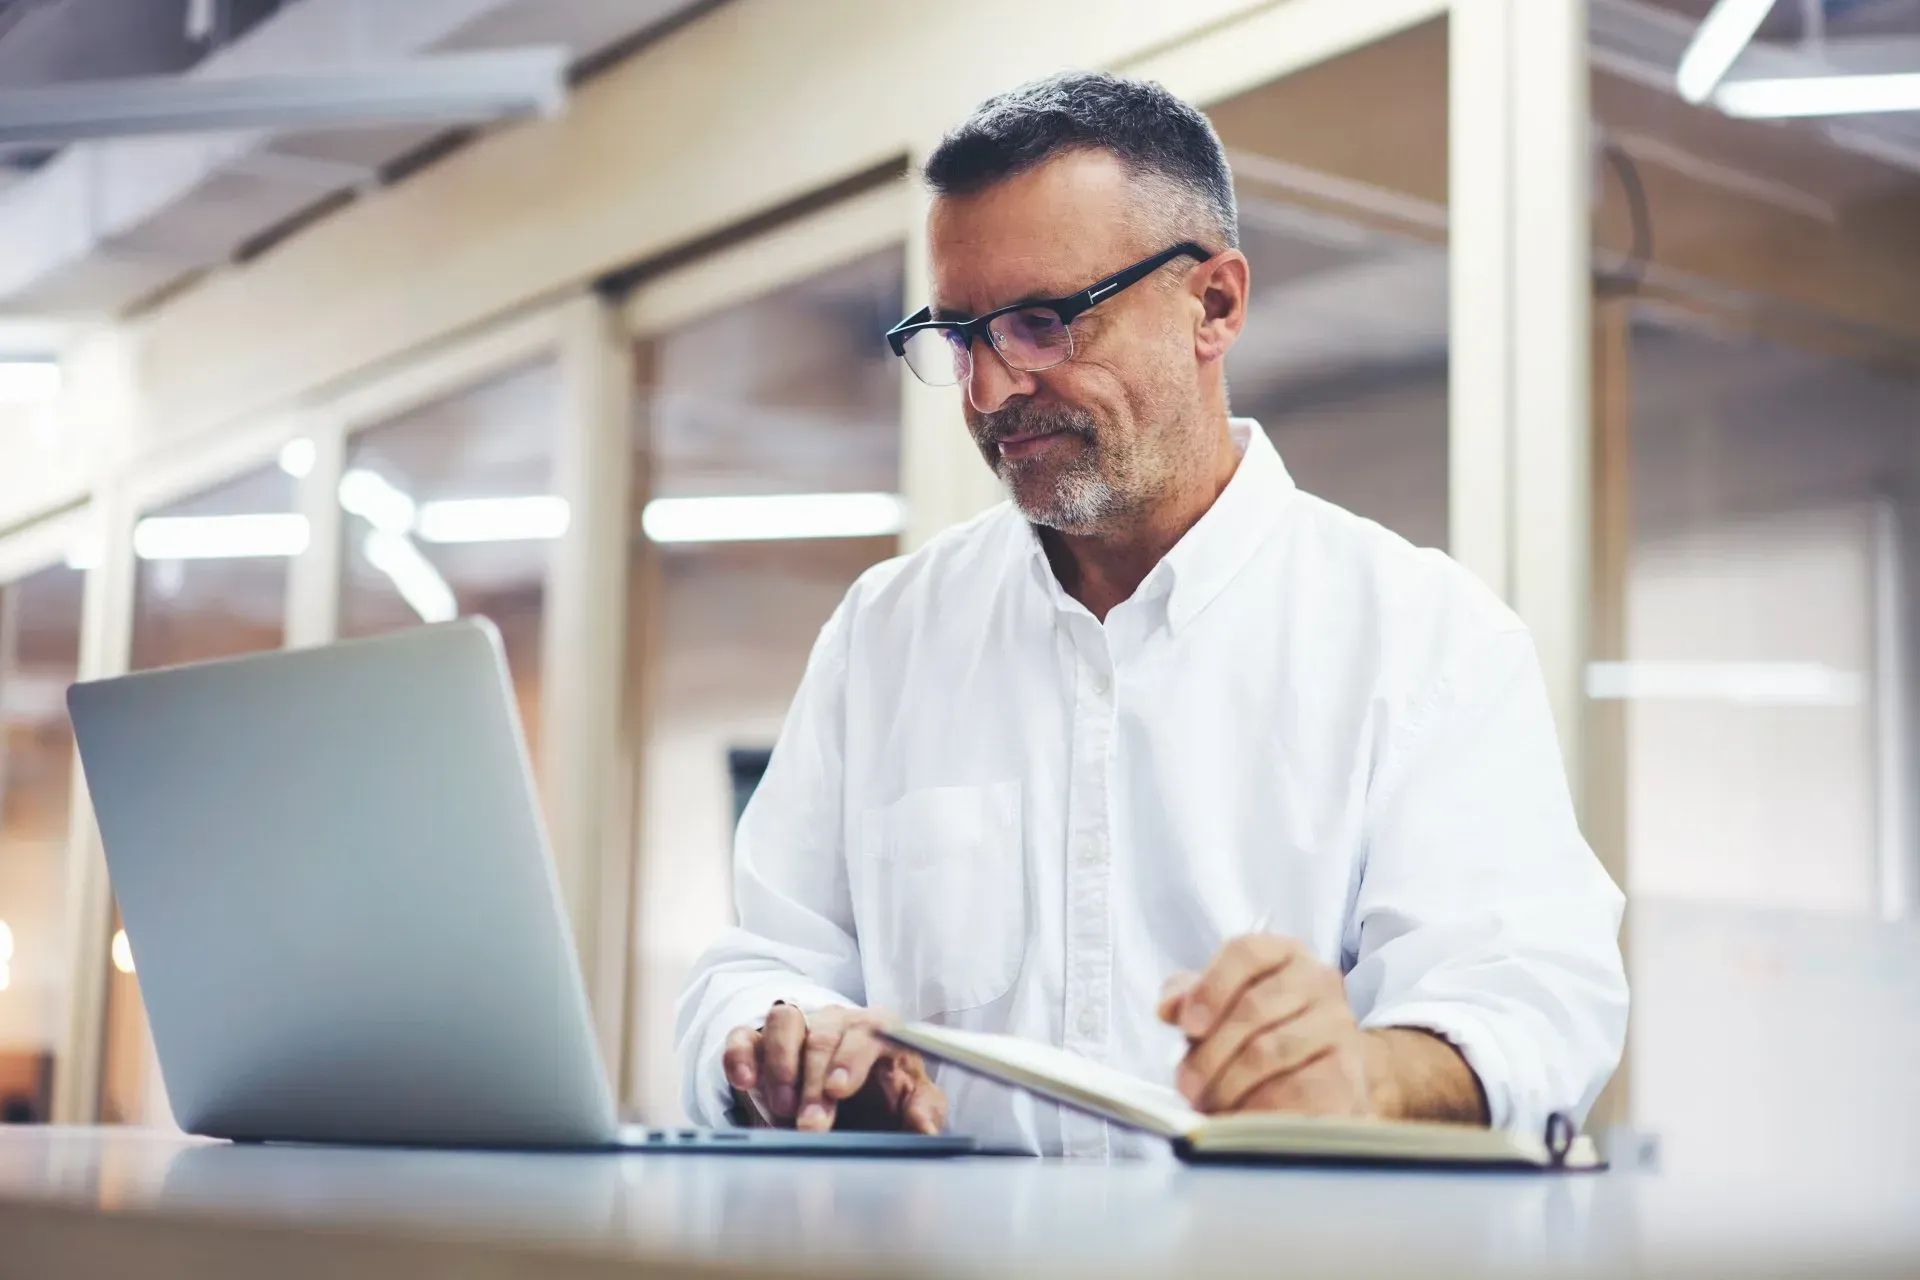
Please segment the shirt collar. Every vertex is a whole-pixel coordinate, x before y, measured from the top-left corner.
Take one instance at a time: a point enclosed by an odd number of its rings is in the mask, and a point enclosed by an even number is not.
[[[1257,420],[1236,417],[1228,422],[1233,442],[1241,457],[1232,478],[1213,504],[1147,576],[1134,596],[1137,600],[1165,596],[1169,629],[1176,634],[1210,604],[1240,571],[1276,525],[1296,487],[1281,458]],[[1057,608],[1078,608],[1054,575],[1037,531],[1028,525],[1026,535],[1030,563]]]

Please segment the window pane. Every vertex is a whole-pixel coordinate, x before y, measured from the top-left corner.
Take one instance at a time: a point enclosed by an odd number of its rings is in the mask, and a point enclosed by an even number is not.
[[[538,761],[541,630],[547,575],[554,539],[563,533],[570,515],[552,492],[554,443],[560,409],[558,367],[546,360],[520,368],[356,434],[350,441],[342,490],[344,550],[339,632],[358,637],[461,616],[485,616],[501,631],[533,760]]]
[[[730,853],[736,797],[729,752],[773,743],[818,632],[859,573],[897,551],[894,536],[669,545],[659,548],[658,584],[646,613],[658,620],[645,757],[642,913],[638,926],[641,1024],[636,1041],[641,1108],[648,1118],[667,1119],[679,1113],[671,1008],[692,959],[731,918]],[[898,486],[900,370],[881,336],[903,310],[902,249],[894,247],[671,332],[651,341],[641,365],[654,371],[641,391],[657,498],[844,492],[894,492]]]
[[[136,582],[130,665],[135,671],[279,648],[283,643],[288,572],[291,559],[304,544],[305,527],[297,515],[296,481],[276,467],[263,468],[146,515],[136,526]],[[117,913],[108,982],[100,1113],[105,1123],[165,1123],[169,1118],[140,997],[134,958],[121,933]]]
[[[1234,167],[1244,249],[1251,268],[1250,316],[1227,361],[1232,410],[1261,421],[1300,487],[1380,523],[1421,546],[1447,546],[1448,276],[1445,223],[1447,144],[1447,22],[1441,18],[1229,100],[1209,110]]]
[[[57,566],[0,587],[0,1123],[44,1122],[48,1118],[53,1059],[66,1009],[65,860],[74,744],[63,699],[78,670],[83,574]]]

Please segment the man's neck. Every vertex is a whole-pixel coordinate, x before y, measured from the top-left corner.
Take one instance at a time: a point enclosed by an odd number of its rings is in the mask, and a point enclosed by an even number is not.
[[[1109,528],[1079,534],[1043,528],[1039,532],[1052,570],[1064,589],[1103,623],[1112,608],[1130,598],[1150,572],[1212,506],[1230,482],[1240,459],[1223,418],[1217,450],[1186,476],[1176,490],[1161,497],[1151,508]]]

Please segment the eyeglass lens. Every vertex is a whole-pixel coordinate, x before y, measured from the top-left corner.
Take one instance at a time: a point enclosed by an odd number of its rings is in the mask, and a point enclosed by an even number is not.
[[[987,326],[996,351],[1011,368],[1035,373],[1071,360],[1073,348],[1070,328],[1049,308],[1029,308],[997,315]],[[930,385],[954,385],[970,376],[972,355],[959,331],[944,329],[920,330],[906,340],[904,354],[915,375]]]

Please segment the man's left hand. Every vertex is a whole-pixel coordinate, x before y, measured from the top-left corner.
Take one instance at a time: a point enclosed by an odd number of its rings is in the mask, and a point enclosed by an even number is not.
[[[1198,979],[1171,981],[1159,1007],[1159,1018],[1184,1032],[1191,1046],[1176,1075],[1178,1089],[1196,1109],[1206,1113],[1277,1110],[1318,1115],[1387,1115],[1378,1064],[1385,1046],[1359,1027],[1347,1003],[1341,972],[1317,960],[1297,940],[1253,934],[1229,942]]]

